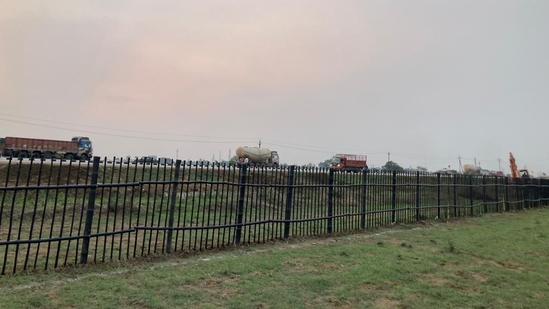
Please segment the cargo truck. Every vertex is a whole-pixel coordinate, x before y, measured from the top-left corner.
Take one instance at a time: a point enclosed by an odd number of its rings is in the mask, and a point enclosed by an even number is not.
[[[358,172],[364,169],[368,169],[367,162],[367,155],[340,154],[336,154],[331,158],[330,163],[330,169],[335,171],[352,172]]]
[[[0,154],[7,157],[28,158],[44,158],[46,159],[55,158],[71,160],[75,159],[80,160],[89,160],[93,155],[92,141],[87,137],[77,136],[68,141],[30,138],[14,137],[8,137],[0,138]]]
[[[268,148],[250,147],[245,146],[243,147],[238,147],[236,150],[236,155],[238,159],[237,165],[247,164],[251,166],[256,166],[279,167],[279,157],[277,151],[272,151]]]

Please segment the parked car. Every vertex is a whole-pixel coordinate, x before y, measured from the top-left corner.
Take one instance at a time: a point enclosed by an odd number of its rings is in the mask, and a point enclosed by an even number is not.
[[[139,160],[135,160],[131,163],[146,164],[153,164],[158,162],[157,156],[151,155],[147,156],[144,156],[138,159]]]
[[[173,165],[174,163],[173,159],[169,158],[162,157],[158,159],[158,163],[161,165]]]

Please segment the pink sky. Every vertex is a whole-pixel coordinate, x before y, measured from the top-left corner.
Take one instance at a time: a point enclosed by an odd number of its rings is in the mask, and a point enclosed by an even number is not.
[[[335,152],[357,152],[369,154],[371,166],[384,165],[389,150],[392,159],[404,166],[427,165],[431,170],[457,164],[457,156],[463,156],[465,165],[477,157],[486,168],[499,169],[497,158],[501,158],[506,168],[508,151],[514,152],[519,165],[527,165],[532,169],[549,171],[549,149],[532,132],[541,132],[549,108],[547,104],[548,91],[544,81],[549,77],[548,46],[544,31],[549,25],[544,14],[549,7],[546,2],[488,1],[432,1],[233,1],[181,2],[115,1],[58,1],[54,2],[3,1],[0,13],[0,136],[21,136],[67,139],[74,135],[88,134],[94,142],[96,156],[148,155],[168,156],[189,159],[211,159],[212,155],[226,157],[240,145],[252,145],[261,137],[264,146],[278,150],[283,163],[319,163]],[[515,125],[519,115],[528,115]]]

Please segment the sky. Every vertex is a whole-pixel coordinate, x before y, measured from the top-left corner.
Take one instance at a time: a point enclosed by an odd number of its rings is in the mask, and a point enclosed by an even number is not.
[[[467,0],[374,0],[180,1],[109,1],[56,1],[0,0],[0,135],[68,140],[73,136],[90,136],[97,156],[115,157],[154,155],[189,160],[227,159],[240,146],[258,146],[277,151],[283,164],[321,163],[336,153],[367,154],[369,167],[380,167],[390,160],[404,167],[426,166],[430,171],[448,167],[458,170],[460,164],[479,163],[484,169],[509,171],[509,152],[513,153],[519,167],[549,173],[549,142],[544,138],[549,110],[549,1]]]

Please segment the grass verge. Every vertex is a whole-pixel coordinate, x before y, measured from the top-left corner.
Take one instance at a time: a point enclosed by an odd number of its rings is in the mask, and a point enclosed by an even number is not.
[[[549,208],[544,208],[515,213],[499,213],[448,221],[429,221],[328,238],[313,238],[246,247],[220,252],[211,252],[185,257],[173,255],[114,264],[90,265],[81,268],[1,277],[0,283],[0,302],[3,308],[165,308],[189,307],[202,308],[546,308],[549,292]]]

